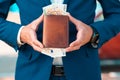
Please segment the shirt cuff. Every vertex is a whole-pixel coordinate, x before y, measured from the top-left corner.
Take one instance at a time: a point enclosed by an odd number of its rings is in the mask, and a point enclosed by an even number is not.
[[[22,30],[24,26],[23,26],[19,29],[17,37],[17,42],[19,46],[24,45],[24,44],[25,43],[21,42],[20,37],[21,30]]]

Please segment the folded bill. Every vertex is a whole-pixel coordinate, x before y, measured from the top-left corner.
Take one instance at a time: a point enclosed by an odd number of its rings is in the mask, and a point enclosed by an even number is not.
[[[44,15],[67,15],[66,11],[67,5],[65,4],[57,4],[56,3],[43,7],[43,11]]]
[[[43,48],[42,51],[42,53],[53,58],[59,57],[63,57],[67,55],[66,54],[65,49],[61,48]]]

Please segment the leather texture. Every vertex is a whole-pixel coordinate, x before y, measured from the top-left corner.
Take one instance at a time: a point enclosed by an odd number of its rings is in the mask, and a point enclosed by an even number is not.
[[[16,66],[15,79],[16,80],[49,80],[50,76],[53,59],[53,58],[47,56],[42,54],[42,53],[35,51],[30,45],[26,44],[22,46],[19,49],[17,42],[17,35],[19,30],[21,26],[29,24],[30,23],[34,20],[38,18],[43,12],[42,8],[50,4],[50,0],[16,0],[16,2],[19,8],[20,12],[21,25],[20,24],[16,24],[12,22],[6,21],[5,19],[7,16],[10,5],[13,0],[0,0],[0,39],[4,41],[14,48],[14,49],[19,50],[17,62]],[[94,22],[95,13],[96,5],[96,0],[64,0],[64,4],[67,4],[67,12],[69,12],[72,16],[85,23],[88,25],[95,27],[98,32],[100,35],[99,47],[114,36],[120,31],[120,4],[119,0],[98,0],[101,4],[103,9],[105,20],[97,22]],[[66,53],[66,57],[63,57],[63,63],[65,74],[66,79],[69,80],[101,80],[100,59],[99,61],[98,49],[93,48],[88,42],[87,44],[83,46],[78,50]],[[69,23],[69,43],[73,42],[76,38],[77,31],[75,25],[70,22]],[[36,33],[37,33],[37,37],[40,42],[42,41],[43,28],[43,24],[41,23]]]
[[[68,16],[58,15],[45,15],[44,18],[43,34],[43,44],[45,47],[46,48],[64,48],[68,47],[68,45],[69,39],[68,41],[69,37],[69,24],[68,26],[69,23]]]

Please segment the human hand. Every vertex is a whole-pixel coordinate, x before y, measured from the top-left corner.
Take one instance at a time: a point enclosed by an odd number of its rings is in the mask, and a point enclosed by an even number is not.
[[[84,45],[89,42],[93,33],[93,32],[92,28],[88,25],[84,23],[79,20],[76,19],[69,14],[68,13],[69,20],[75,25],[78,32],[77,33],[76,40],[71,43],[70,43],[69,47],[66,48],[66,52],[68,52],[80,49],[80,47]]]
[[[39,25],[43,20],[43,15],[40,16],[40,17],[33,21],[29,24],[24,27],[23,28],[21,31],[20,36],[20,40],[24,43],[26,43],[33,47],[33,49],[39,52],[41,52],[41,51],[43,47],[42,43],[37,40],[37,37],[36,32],[39,26]]]

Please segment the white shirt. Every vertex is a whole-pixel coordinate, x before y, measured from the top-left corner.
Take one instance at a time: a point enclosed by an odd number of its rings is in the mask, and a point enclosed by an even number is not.
[[[63,65],[62,58],[60,57],[56,57],[58,58],[54,58],[53,63],[53,65]],[[19,46],[23,45],[25,44],[21,42],[20,37],[21,30],[22,30],[24,26],[22,26],[19,30],[17,37],[17,42]]]

